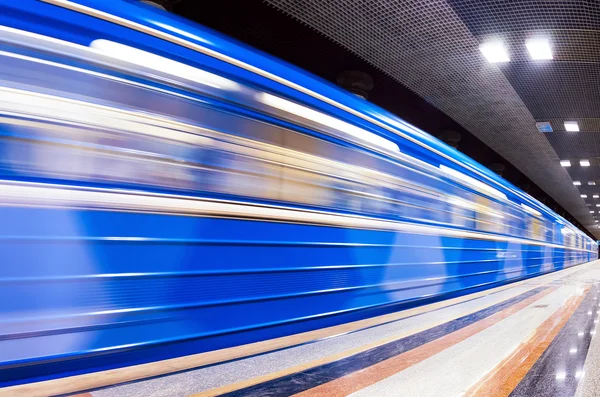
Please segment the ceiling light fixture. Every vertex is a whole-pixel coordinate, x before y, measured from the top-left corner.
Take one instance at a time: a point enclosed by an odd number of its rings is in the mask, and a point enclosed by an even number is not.
[[[582,194],[581,196],[580,194],[581,198],[587,198],[587,195],[586,194]]]
[[[590,165],[590,164],[589,160],[585,159],[581,159],[583,160],[580,160],[580,166],[585,167],[589,167]]]
[[[571,165],[571,164],[570,160],[561,160],[560,163],[561,166],[566,167],[570,167]]]
[[[530,55],[533,60],[549,60],[553,59],[552,49],[551,48],[548,40],[543,38],[534,38],[526,41],[526,47]]]
[[[581,182],[579,181],[573,181],[573,184],[576,186],[580,186],[581,184]]]
[[[600,198],[600,196],[596,194],[592,196],[594,197],[592,198],[596,199]]]
[[[509,62],[510,60],[508,53],[504,45],[501,41],[493,41],[489,42],[483,43],[478,47],[487,60],[491,63],[498,63]]]
[[[596,181],[588,181],[588,185],[592,185],[592,186],[597,184],[594,182]]]
[[[564,124],[565,130],[571,132],[577,132],[579,131],[579,127],[577,122],[575,121],[565,121]]]

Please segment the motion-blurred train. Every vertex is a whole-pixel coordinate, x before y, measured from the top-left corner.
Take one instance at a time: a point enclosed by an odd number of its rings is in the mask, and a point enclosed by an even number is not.
[[[479,290],[587,262],[597,257],[597,243],[551,210],[464,155],[391,114],[294,67],[168,13],[130,1],[80,0],[0,0],[0,257],[0,386],[101,370],[246,344],[343,323]]]

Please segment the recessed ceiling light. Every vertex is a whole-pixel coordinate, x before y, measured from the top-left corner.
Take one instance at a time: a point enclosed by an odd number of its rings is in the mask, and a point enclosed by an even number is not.
[[[581,184],[581,182],[579,181],[573,181],[573,184],[576,186],[580,186]]]
[[[561,166],[566,167],[570,167],[571,165],[571,164],[570,160],[561,160],[560,163]]]
[[[552,51],[548,40],[541,38],[534,38],[526,41],[526,47],[532,59],[537,60],[548,60],[553,59]]]
[[[594,211],[588,211],[593,214],[594,213],[596,212]]]
[[[580,160],[580,166],[585,167],[589,167],[590,165],[590,164],[589,160],[585,159],[581,159],[583,160]]]
[[[600,204],[596,204],[596,207],[600,207]]]
[[[581,198],[587,198],[587,195],[586,194],[582,194],[581,196],[580,194]]]
[[[600,198],[600,196],[596,194],[592,196],[594,197],[592,198],[596,199]]]
[[[564,124],[565,130],[571,132],[577,132],[579,131],[579,127],[577,122],[575,121],[565,121]]]
[[[509,62],[510,60],[508,53],[504,45],[501,41],[493,41],[489,42],[483,43],[478,47],[487,60],[491,63],[496,63]]]
[[[588,185],[596,185],[595,181],[588,181]]]

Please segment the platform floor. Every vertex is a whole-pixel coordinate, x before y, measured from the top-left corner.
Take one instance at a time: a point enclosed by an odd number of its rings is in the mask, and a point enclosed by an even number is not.
[[[141,366],[0,390],[0,395],[22,396],[49,395],[86,389],[92,390],[75,395],[99,397],[218,396],[409,396],[413,397],[472,396],[600,396],[600,341],[595,337],[600,315],[600,260],[580,266],[502,287],[371,319],[235,349],[202,354]],[[153,375],[150,380],[134,380]],[[158,372],[171,374],[157,377]]]

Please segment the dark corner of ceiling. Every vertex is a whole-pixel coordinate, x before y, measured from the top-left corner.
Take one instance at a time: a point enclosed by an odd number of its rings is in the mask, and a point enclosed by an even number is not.
[[[363,97],[421,129],[437,137],[487,167],[540,201],[595,239],[588,230],[552,198],[510,163],[449,117],[428,103],[426,99],[419,96],[388,75],[313,29],[260,0],[222,0],[215,2],[207,2],[192,0],[152,0],[159,2],[174,13],[208,27],[297,66]]]

